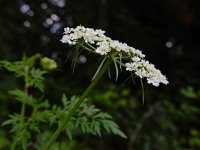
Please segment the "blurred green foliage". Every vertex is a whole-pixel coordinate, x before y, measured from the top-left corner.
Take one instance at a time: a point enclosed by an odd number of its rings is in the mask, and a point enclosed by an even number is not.
[[[70,110],[72,109],[79,99],[79,97],[73,96],[68,100],[64,93],[61,99],[63,106],[51,105],[47,99],[45,99],[44,86],[44,75],[48,73],[46,69],[50,70],[54,69],[58,66],[55,61],[47,57],[41,58],[42,55],[36,54],[28,58],[24,53],[22,60],[13,62],[7,61],[6,60],[0,61],[0,66],[11,72],[15,74],[16,77],[23,80],[23,90],[17,87],[13,90],[8,91],[13,97],[16,100],[21,103],[21,108],[20,112],[14,112],[11,114],[9,114],[9,119],[6,119],[0,126],[10,126],[10,132],[12,139],[8,138],[2,139],[2,148],[7,147],[12,150],[19,149],[23,149],[23,150],[35,148],[38,149],[43,149],[47,143],[48,139],[47,139],[43,141],[35,140],[34,135],[36,138],[46,138],[46,136],[42,137],[43,132],[49,133],[48,132],[44,130],[55,125],[60,126],[63,121]],[[120,130],[118,125],[113,121],[112,117],[107,113],[103,112],[99,109],[92,105],[87,105],[87,100],[83,99],[83,101],[81,104],[76,110],[73,115],[64,129],[69,138],[72,139],[72,134],[74,130],[79,130],[86,134],[89,133],[95,135],[102,136],[102,128],[108,133],[117,135],[123,138],[127,138],[127,136]],[[56,149],[64,149],[59,146],[63,142],[57,142],[58,144],[53,143],[53,145],[49,148]],[[53,67],[49,67],[49,64],[53,64]],[[53,135],[49,134],[49,139]],[[40,97],[37,95],[42,95]]]
[[[65,26],[73,27],[81,24],[87,27],[98,28],[106,30],[107,35],[115,39],[125,42],[134,47],[141,49],[148,59],[158,67],[169,79],[170,85],[156,88],[145,84],[145,105],[142,104],[142,94],[140,84],[137,79],[134,84],[127,82],[124,87],[122,84],[128,76],[126,73],[120,74],[119,80],[116,84],[113,78],[111,82],[106,76],[93,92],[89,98],[91,103],[93,103],[113,116],[122,129],[129,136],[128,141],[114,136],[103,136],[103,138],[99,138],[87,135],[78,135],[71,141],[59,145],[71,149],[92,149],[99,150],[106,149],[110,150],[125,149],[130,150],[134,149],[147,150],[167,150],[171,149],[178,150],[182,150],[186,149],[195,150],[200,149],[200,124],[199,120],[200,112],[199,108],[200,90],[200,64],[199,45],[200,23],[200,0],[147,0],[149,1],[142,0],[138,1],[134,0],[65,0],[46,0],[42,1],[38,0],[31,1],[25,0],[0,0],[0,38],[1,52],[0,59],[15,60],[19,60],[25,51],[29,55],[37,53],[53,58],[58,62],[59,70],[52,74],[48,75],[48,79],[45,83],[46,88],[45,92],[51,103],[60,104],[57,100],[61,93],[66,93],[67,97],[76,94],[80,95],[88,85],[100,62],[97,57],[82,53],[78,60],[78,64],[73,75],[70,65],[72,54],[69,47],[59,42]],[[13,112],[17,111],[21,108],[7,93],[8,89],[12,89],[18,86],[22,87],[22,83],[9,73],[1,70],[0,95],[0,122],[6,121],[7,116]],[[4,137],[10,135],[8,127],[1,127],[0,132],[0,149],[6,149],[5,146],[8,142]]]

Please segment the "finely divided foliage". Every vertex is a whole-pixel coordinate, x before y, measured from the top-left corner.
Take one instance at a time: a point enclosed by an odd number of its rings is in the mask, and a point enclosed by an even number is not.
[[[55,105],[51,105],[47,99],[45,99],[45,90],[44,85],[45,77],[44,75],[57,68],[57,63],[53,60],[49,58],[45,57],[43,59],[41,55],[37,54],[29,58],[24,55],[22,61],[18,61],[12,62],[4,60],[5,61],[0,61],[0,67],[14,73],[19,78],[23,79],[24,87],[23,89],[18,88],[8,91],[18,102],[22,104],[21,113],[16,113],[10,114],[8,119],[4,121],[1,125],[3,126],[10,125],[11,127],[10,131],[13,137],[10,147],[11,150],[20,149],[24,150],[31,149],[34,147],[39,150],[41,150],[47,141],[48,140],[41,141],[40,139],[44,133],[44,125],[45,127],[45,133],[51,133],[48,127],[50,127],[53,125],[59,126],[69,112],[79,99],[79,97],[73,96],[68,99],[64,93],[61,99],[62,103],[62,106]],[[108,133],[117,135],[126,138],[126,135],[120,130],[118,125],[114,122],[112,117],[107,113],[103,112],[99,109],[94,106],[89,104],[85,98],[82,104],[79,106],[73,115],[70,119],[68,124],[64,126],[64,127],[69,138],[71,139],[74,131],[77,133],[77,128],[84,133],[89,133],[94,135],[101,136],[104,129]],[[51,146],[57,149],[61,149],[54,144]],[[38,95],[41,94],[40,98]]]
[[[150,62],[144,59],[145,56],[141,51],[129,46],[125,43],[122,43],[116,40],[113,40],[105,35],[105,31],[99,30],[95,30],[91,28],[86,28],[82,26],[78,26],[75,28],[70,28],[68,27],[64,29],[64,34],[61,40],[62,43],[66,43],[72,46],[74,45],[76,46],[78,45],[91,52],[96,53],[102,55],[106,57],[111,57],[113,60],[115,64],[116,72],[118,71],[118,68],[116,64],[119,64],[121,68],[121,66],[125,67],[127,71],[131,71],[132,72],[137,76],[141,78],[145,78],[147,79],[147,83],[151,84],[157,87],[161,83],[165,84],[169,84],[166,78],[160,71],[161,70],[156,69],[153,64],[149,63]]]

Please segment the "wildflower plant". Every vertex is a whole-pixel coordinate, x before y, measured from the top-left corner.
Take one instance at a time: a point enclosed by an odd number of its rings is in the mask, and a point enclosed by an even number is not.
[[[109,114],[105,113],[91,105],[87,105],[87,98],[91,91],[102,77],[105,72],[109,72],[111,64],[114,64],[116,75],[116,80],[118,79],[119,73],[124,67],[133,76],[141,79],[146,78],[148,84],[158,87],[161,83],[168,84],[167,78],[152,64],[145,60],[145,55],[139,50],[127,45],[126,43],[122,43],[116,40],[113,40],[105,35],[105,31],[88,28],[82,26],[78,26],[75,28],[70,28],[68,27],[64,29],[64,34],[60,42],[73,46],[73,53],[72,66],[74,71],[79,53],[85,50],[91,53],[99,55],[102,59],[102,60],[88,87],[80,97],[72,97],[68,100],[64,94],[61,99],[64,106],[51,105],[48,101],[44,99],[45,94],[44,85],[44,75],[57,68],[57,65],[55,61],[46,57],[42,58],[41,55],[36,55],[29,58],[25,56],[23,57],[22,61],[14,62],[4,61],[0,61],[0,66],[16,74],[16,77],[23,78],[24,84],[24,90],[18,89],[10,91],[10,94],[14,96],[18,101],[22,103],[21,112],[10,115],[10,118],[1,125],[12,125],[11,133],[12,131],[14,134],[14,139],[11,145],[11,149],[13,150],[17,147],[21,146],[24,150],[29,148],[31,143],[37,149],[48,150],[56,146],[56,140],[62,131],[66,131],[67,135],[71,138],[73,129],[78,128],[85,133],[89,133],[101,136],[102,129],[104,129],[108,132],[126,138],[126,135],[120,130],[118,125],[114,122]],[[49,140],[48,139],[41,143],[37,144],[37,137],[41,137],[41,124],[47,124],[50,126],[57,125],[57,129]],[[29,89],[33,88],[37,90],[43,95],[39,97],[34,96]],[[27,115],[27,106],[31,108],[32,112],[31,115]],[[30,140],[32,135],[37,134],[35,142]],[[39,65],[37,60],[41,60]]]
[[[75,67],[78,55],[82,50],[86,50],[92,53],[97,54],[104,57],[103,58],[97,70],[92,79],[91,83],[69,112],[68,113],[48,143],[45,149],[48,150],[57,138],[58,136],[68,123],[70,119],[78,108],[94,87],[98,82],[102,76],[109,68],[113,62],[115,67],[116,73],[116,80],[118,79],[119,71],[124,67],[128,71],[129,71],[136,76],[140,77],[141,79],[146,78],[148,83],[153,85],[157,87],[160,83],[169,84],[165,76],[159,70],[154,67],[154,65],[145,60],[145,55],[139,50],[129,46],[125,43],[122,43],[116,40],[113,40],[105,35],[105,31],[99,30],[100,29],[95,30],[91,28],[86,28],[82,26],[78,26],[75,28],[70,28],[68,27],[64,29],[64,34],[61,40],[62,43],[66,43],[71,46],[74,46],[74,56],[72,65],[74,69]]]

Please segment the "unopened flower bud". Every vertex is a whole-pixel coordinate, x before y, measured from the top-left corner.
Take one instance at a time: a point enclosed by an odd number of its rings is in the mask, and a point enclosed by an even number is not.
[[[57,62],[56,64],[55,60],[45,57],[41,59],[41,66],[46,70],[52,70],[57,68]]]

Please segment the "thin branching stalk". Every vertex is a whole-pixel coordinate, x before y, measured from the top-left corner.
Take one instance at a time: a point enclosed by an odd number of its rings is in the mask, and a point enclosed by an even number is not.
[[[24,80],[25,84],[24,89],[25,94],[28,95],[28,85],[29,87],[28,82],[28,73],[29,69],[30,68],[26,67],[24,69],[25,73],[24,71]],[[25,102],[22,103],[21,112],[21,123],[25,122],[24,121],[24,117],[26,108],[26,106]]]
[[[91,91],[98,82],[103,75],[108,69],[111,63],[112,63],[112,59],[108,59],[107,61],[100,71],[96,77],[91,83],[82,95],[78,100],[72,107],[69,111],[67,115],[66,114],[66,118],[62,121],[60,125],[53,135],[52,137],[47,144],[44,149],[45,150],[49,150],[52,145],[58,137],[59,135],[62,131],[67,125],[73,115],[78,108],[81,104]]]
[[[137,123],[134,130],[132,132],[129,139],[128,144],[127,150],[134,150],[133,146],[137,138],[140,133],[140,130],[141,132],[143,126],[145,122],[145,120],[146,122],[148,118],[151,117],[151,116],[159,105],[160,105],[160,102],[158,102],[156,103],[149,108],[147,112],[146,111]]]
[[[126,67],[126,65],[119,61],[120,60],[115,59],[116,62],[123,67]]]
[[[28,94],[28,86],[29,86],[28,82],[29,68],[26,66],[25,65],[24,72],[24,91],[27,96]],[[24,101],[22,102],[21,111],[21,122],[19,122],[23,125],[24,122],[24,118],[26,109],[26,105]],[[11,145],[11,150],[15,150],[15,148],[17,144],[20,139],[19,139],[17,135]]]

